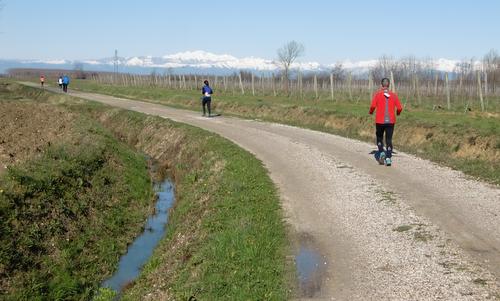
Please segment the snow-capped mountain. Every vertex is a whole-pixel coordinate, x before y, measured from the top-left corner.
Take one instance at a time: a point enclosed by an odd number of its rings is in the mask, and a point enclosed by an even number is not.
[[[234,56],[226,54],[216,54],[198,50],[196,51],[189,51],[166,55],[159,57],[146,56],[122,57],[118,58],[118,65],[126,67],[139,67],[172,69],[183,68],[208,69],[252,70],[265,72],[278,70],[278,66],[276,65],[275,61],[268,59],[253,57],[238,58]],[[306,71],[319,71],[322,67],[319,63],[313,62],[301,62],[293,64],[292,68],[296,69],[299,68]],[[83,63],[95,65],[99,63],[102,64],[113,65],[115,59],[111,58],[106,58],[101,60],[84,60]]]
[[[198,50],[165,55],[161,57],[145,56],[123,57],[119,57],[117,61],[120,72],[143,73],[149,73],[153,71],[169,70],[178,73],[212,73],[225,74],[232,73],[239,70],[245,70],[254,71],[260,73],[269,73],[278,71],[279,67],[274,60],[255,57],[246,57],[240,58],[227,54],[216,54],[204,51]],[[4,72],[7,68],[40,68],[63,69],[72,69],[76,63],[82,63],[85,70],[106,71],[113,71],[113,67],[115,62],[115,58],[109,57],[108,58],[87,60],[68,60],[64,59],[50,60],[0,60],[0,72]],[[292,65],[292,69],[299,69],[305,72],[311,72],[328,71],[335,67],[336,63],[342,63],[343,68],[356,73],[362,73],[366,71],[377,64],[378,60],[374,59],[372,60],[356,61],[343,61],[330,64],[321,64],[317,62],[297,62]],[[459,61],[442,58],[434,61],[435,70],[451,72]]]

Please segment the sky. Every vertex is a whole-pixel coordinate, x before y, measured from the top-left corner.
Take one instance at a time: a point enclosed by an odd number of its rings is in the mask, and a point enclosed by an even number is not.
[[[158,56],[186,51],[199,50],[242,57],[254,56],[271,59],[275,58],[277,49],[290,40],[300,41],[305,47],[305,53],[301,60],[327,64],[342,60],[364,60],[377,58],[384,54],[399,57],[410,55],[421,57],[459,59],[475,57],[480,58],[491,49],[500,50],[500,0],[454,1],[449,0],[391,1],[355,1],[314,0],[304,1],[266,0],[237,1],[233,0],[194,1],[184,0],[169,1],[151,0],[134,1],[122,0],[43,1],[37,0],[0,0],[4,4],[0,14],[0,59],[62,59],[79,60],[112,57],[116,48],[120,56],[130,57],[147,55]]]

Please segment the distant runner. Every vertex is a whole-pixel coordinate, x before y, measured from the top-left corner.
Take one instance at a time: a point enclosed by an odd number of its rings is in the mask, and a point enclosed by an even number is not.
[[[67,89],[70,82],[70,79],[68,75],[63,75],[62,79],[63,91],[67,93]]]
[[[208,80],[205,80],[204,83],[205,84],[202,89],[201,91],[203,96],[202,95],[202,100],[203,116],[206,116],[206,110],[205,106],[207,107],[208,111],[208,117],[211,117],[211,97],[213,93],[213,91],[209,84]]]
[[[369,112],[371,115],[376,109],[376,116],[375,120],[376,124],[376,138],[378,150],[377,154],[375,156],[379,163],[391,166],[392,162],[392,153],[393,149],[392,140],[393,133],[396,120],[395,108],[397,108],[396,114],[399,115],[402,111],[402,107],[398,98],[397,94],[389,90],[390,81],[387,77],[381,80],[382,88],[374,95]],[[387,149],[384,151],[384,142],[383,144],[384,132]]]
[[[63,80],[62,76],[59,76],[58,80],[58,84],[61,90],[63,87]]]
[[[40,81],[41,87],[44,87],[45,77],[46,76],[42,75],[40,77]]]

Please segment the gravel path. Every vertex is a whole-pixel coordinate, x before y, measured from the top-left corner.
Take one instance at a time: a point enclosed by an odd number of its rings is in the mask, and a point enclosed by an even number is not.
[[[393,167],[378,166],[370,152],[375,149],[373,145],[333,135],[282,125],[223,117],[208,119],[192,112],[168,108],[160,105],[123,99],[91,93],[74,92],[70,95],[101,102],[114,106],[160,116],[194,125],[220,134],[253,153],[264,162],[280,191],[287,219],[291,226],[294,237],[311,237],[316,249],[325,259],[326,272],[318,281],[316,289],[298,297],[304,300],[496,300],[500,298],[500,188],[470,179],[461,173],[403,153],[396,153]]]

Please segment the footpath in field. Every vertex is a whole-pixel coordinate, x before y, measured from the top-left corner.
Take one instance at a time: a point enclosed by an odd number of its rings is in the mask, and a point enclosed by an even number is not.
[[[305,242],[318,253],[324,270],[311,289],[304,290],[302,298],[365,300],[368,296],[373,299],[431,299],[478,300],[499,298],[500,250],[500,188],[470,179],[461,173],[400,152],[396,153],[393,168],[379,167],[370,153],[374,148],[366,143],[314,131],[276,124],[222,117],[207,119],[195,113],[154,104],[89,93],[76,92],[71,95],[130,110],[156,115],[197,126],[220,134],[255,154],[267,167],[273,180],[279,188],[287,218],[298,245]]]
[[[488,182],[500,185],[500,116],[495,106],[488,107],[488,112],[481,112],[474,108],[472,112],[465,113],[461,110],[435,110],[427,104],[406,103],[404,99],[405,106],[403,115],[398,119],[395,140],[398,150],[447,166]],[[324,99],[303,98],[279,96],[228,95],[228,92],[218,92],[213,108],[226,116],[230,115],[247,119],[255,119],[301,127],[372,143],[374,139],[373,117],[368,114],[369,98],[366,94],[359,101],[339,100],[334,102]],[[200,111],[199,91],[195,90],[175,89],[166,89],[162,87],[141,87],[100,84],[87,80],[76,80],[72,87],[77,90],[155,103],[167,106],[195,111]],[[491,104],[497,103],[491,98]]]

